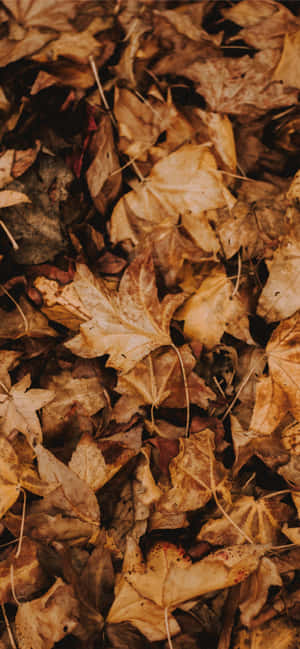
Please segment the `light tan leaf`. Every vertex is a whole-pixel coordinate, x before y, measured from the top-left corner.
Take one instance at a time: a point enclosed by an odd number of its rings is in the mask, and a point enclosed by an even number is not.
[[[268,543],[276,544],[280,539],[280,524],[290,512],[289,507],[275,498],[263,498],[256,500],[251,496],[241,496],[231,508],[225,508],[235,526],[224,516],[216,520],[210,519],[201,529],[197,538],[200,540],[204,540],[215,545],[224,544],[241,544],[247,542],[247,537],[255,543],[267,544]]]
[[[282,581],[277,566],[272,560],[267,557],[262,557],[257,568],[241,585],[240,598],[240,602],[239,606],[241,614],[241,620],[242,624],[249,627],[254,618],[258,615],[265,604],[267,600],[270,586],[282,586]]]
[[[16,501],[18,499],[20,492],[20,469],[18,457],[10,443],[2,435],[0,438],[0,519],[5,514]]]
[[[212,497],[212,489],[222,489],[226,494],[226,488],[224,484],[226,472],[221,462],[216,461],[213,455],[214,443],[214,434],[210,429],[206,429],[193,435],[189,439],[181,438],[179,441],[179,453],[173,458],[169,464],[169,470],[172,487],[166,493],[157,505],[158,509],[168,512],[182,512],[197,509],[204,506]],[[215,485],[212,485],[211,475],[213,475]]]
[[[105,406],[106,402],[100,377],[95,375],[93,376],[77,378],[68,370],[63,370],[60,374],[51,376],[45,383],[48,389],[53,392],[55,396],[52,401],[43,408],[42,415],[43,433],[49,435],[59,434],[73,406],[79,404],[87,415],[93,415]]]
[[[287,318],[294,314],[300,307],[300,241],[291,237],[286,237],[282,242],[280,246],[275,252],[272,262],[269,276],[260,296],[258,305],[257,314],[265,318],[267,322],[272,322]]]
[[[79,612],[78,601],[75,599],[72,586],[66,584],[58,577],[52,587],[40,598],[19,605],[15,620],[17,641],[20,649],[52,649],[55,643],[61,640],[75,629],[79,622]]]
[[[31,445],[40,442],[42,438],[42,432],[39,419],[36,412],[54,398],[54,393],[48,390],[38,389],[29,389],[31,382],[30,374],[27,374],[17,383],[11,386],[10,377],[8,376],[6,387],[4,383],[0,384],[0,432],[7,437],[12,431],[16,430],[24,434]]]
[[[207,127],[209,136],[214,145],[215,148],[223,163],[227,169],[234,173],[236,172],[236,151],[235,142],[232,123],[231,122],[227,115],[221,115],[220,113],[205,111],[200,109],[196,109],[196,114],[199,115]]]
[[[114,437],[106,437],[105,439],[96,441],[88,434],[84,434],[78,443],[69,463],[70,469],[89,485],[93,491],[97,491],[105,484],[136,454],[135,450],[130,448],[119,440],[114,442]]]
[[[38,557],[38,547],[35,542],[25,537],[22,542],[22,552],[16,559],[16,548],[12,547],[9,552],[0,562],[0,603],[16,603],[12,591],[12,585],[11,566],[13,566],[14,576],[14,589],[16,597],[27,599],[40,590],[44,586],[46,579],[39,562]]]
[[[287,395],[273,379],[271,376],[265,377],[261,377],[256,386],[256,393],[255,402],[249,426],[251,431],[257,434],[264,435],[269,434],[274,431],[289,408],[289,404]]]
[[[146,233],[151,231],[154,226],[166,221],[173,225],[177,224],[179,214],[191,213],[196,219],[205,210],[221,207],[233,200],[217,170],[217,165],[214,157],[207,146],[189,144],[181,147],[155,164],[145,182],[139,184],[136,189],[126,194],[117,204],[112,213],[110,236],[113,244],[126,239],[130,239],[136,244],[139,240],[139,233]]]
[[[147,357],[138,363],[133,370],[124,375],[119,376],[115,390],[122,395],[114,408],[113,413],[117,421],[127,421],[142,406],[154,404],[155,408],[162,404],[166,407],[173,408],[186,408],[184,386],[181,368],[177,356],[173,350],[160,350],[152,354],[151,358]],[[186,372],[190,401],[202,408],[206,409],[210,400],[215,400],[215,394],[206,386],[204,381],[193,371],[196,361],[187,345],[180,348],[180,352]]]
[[[249,325],[247,307],[247,297],[243,300],[241,296],[233,295],[233,286],[226,274],[224,269],[217,265],[202,282],[199,289],[185,303],[176,314],[177,319],[184,320],[184,332],[187,337],[192,340],[201,342],[208,347],[212,347],[219,343],[224,331],[226,331],[250,344],[253,343],[249,330]]]
[[[286,523],[282,526],[282,531],[287,538],[294,544],[300,546],[300,528],[298,527],[294,527],[290,526]]]
[[[22,203],[29,203],[31,202],[29,198],[24,194],[20,192],[12,190],[3,190],[1,191],[0,192],[0,208],[8,207],[14,205],[16,205]]]
[[[149,253],[137,257],[123,273],[118,292],[110,292],[100,280],[93,284],[88,281],[75,279],[74,288],[79,298],[91,314],[89,322],[82,324],[80,328],[80,334],[66,344],[67,348],[77,355],[88,358],[109,354],[108,365],[122,371],[129,371],[139,360],[158,347],[171,344],[169,329],[170,323],[173,313],[183,298],[182,294],[165,296],[161,303],[158,298],[152,258]]]
[[[280,60],[273,74],[273,81],[282,81],[287,86],[294,88],[300,88],[298,72],[300,61],[300,29],[293,34],[285,33],[283,49]]]
[[[192,564],[191,560],[184,555],[182,549],[167,543],[159,543],[151,548],[145,564],[140,548],[132,538],[128,537],[126,553],[121,578],[117,585],[115,599],[108,615],[107,621],[112,623],[128,620],[136,626],[151,640],[153,636],[149,627],[149,614],[143,615],[142,611],[145,602],[150,600],[156,604],[155,613],[155,620],[159,619],[159,612],[161,619],[160,629],[163,634],[162,620],[165,608],[168,608],[168,613],[179,604],[216,590],[241,582],[257,567],[259,559],[263,552],[261,547],[253,545],[229,547],[212,554],[200,561]],[[177,632],[174,628],[172,616],[169,622],[171,635]],[[166,628],[162,637],[166,637]]]

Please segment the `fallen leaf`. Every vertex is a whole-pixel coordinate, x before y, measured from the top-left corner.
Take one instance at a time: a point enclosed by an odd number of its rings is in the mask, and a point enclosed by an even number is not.
[[[118,623],[124,621],[131,621],[151,641],[167,638],[167,632],[163,623],[165,610],[167,610],[169,627],[171,635],[177,634],[179,627],[169,612],[179,604],[199,596],[243,581],[257,566],[263,549],[259,546],[237,546],[216,552],[198,562],[192,564],[191,560],[185,556],[181,549],[167,543],[156,544],[149,553],[145,564],[141,551],[136,543],[132,538],[128,537],[128,541],[121,578],[116,588],[116,596],[107,618],[108,623]],[[148,623],[153,618],[153,627]]]
[[[258,115],[272,109],[294,104],[297,100],[295,90],[277,81],[270,82],[270,76],[278,61],[278,52],[274,49],[267,49],[255,54],[253,58],[246,55],[238,59],[218,58],[212,58],[204,62],[196,61],[185,68],[184,75],[196,83],[196,91],[204,97],[211,111],[241,115],[251,109],[253,115]]]
[[[55,643],[60,641],[67,635],[73,632],[79,622],[79,612],[78,601],[75,599],[72,587],[64,583],[61,578],[57,578],[52,587],[41,597],[19,605],[15,620],[17,641],[20,649],[52,649]]]
[[[12,385],[8,372],[4,383],[0,387],[0,432],[7,437],[13,431],[17,431],[23,433],[28,440],[30,444],[34,445],[42,440],[42,431],[39,419],[36,412],[54,398],[54,395],[52,391],[40,389],[29,389],[31,382],[30,374],[25,375],[20,381]]]
[[[158,408],[162,403],[164,407],[175,408],[186,408],[186,400],[182,372],[177,356],[173,350],[160,350],[138,363],[133,370],[124,375],[119,376],[115,390],[122,396],[114,407],[113,414],[117,421],[127,421],[141,406],[152,405]],[[193,371],[196,361],[187,345],[180,348],[180,352],[186,373],[190,402],[195,404],[202,408],[206,409],[210,400],[215,400],[215,394],[205,384],[203,380]]]
[[[46,336],[55,337],[57,336],[57,332],[49,325],[46,317],[38,310],[34,308],[28,300],[22,296],[19,298],[19,308],[13,310],[8,312],[0,309],[0,339],[11,339],[16,340],[25,336],[34,338]]]
[[[297,27],[298,20],[285,6],[273,0],[268,0],[268,2],[263,4],[258,0],[244,0],[231,7],[222,9],[222,13],[225,18],[237,24],[243,28],[238,32],[238,36],[233,36],[228,40],[242,39],[247,43],[257,49],[274,48],[281,47],[283,38],[289,31],[293,32]]]
[[[55,394],[53,400],[43,408],[42,415],[42,422],[44,434],[52,436],[60,433],[63,429],[64,424],[70,415],[73,405],[79,405],[84,411],[89,416],[93,415],[106,405],[106,399],[104,395],[102,383],[100,377],[95,375],[94,376],[77,378],[69,370],[64,370],[60,374],[52,375],[50,379],[45,382],[46,387]]]
[[[169,462],[169,470],[172,486],[163,496],[157,506],[160,510],[168,512],[182,512],[197,509],[204,506],[211,498],[214,490],[222,491],[226,496],[226,486],[224,483],[226,475],[226,471],[221,462],[216,461],[213,455],[214,441],[214,435],[211,430],[207,429],[193,435],[188,439],[181,438],[179,441],[179,453]]]
[[[299,330],[300,322],[298,312],[291,317],[285,320],[275,329],[266,347],[269,371],[269,376],[262,378],[258,384],[256,400],[250,426],[252,430],[266,434],[273,432],[288,411],[298,420],[300,416],[299,401],[300,365],[299,344]]]
[[[204,540],[215,545],[226,544],[240,544],[247,542],[266,544],[270,543],[274,545],[280,541],[280,536],[281,522],[285,520],[287,516],[290,512],[290,508],[275,497],[270,499],[261,498],[257,501],[251,496],[241,496],[230,508],[226,507],[226,511],[228,515],[216,520],[210,519],[201,529],[197,537],[200,540]]]
[[[73,282],[76,293],[90,311],[91,319],[80,326],[80,334],[66,344],[67,348],[77,355],[87,358],[91,358],[108,353],[109,357],[107,364],[122,371],[129,371],[140,360],[151,351],[159,347],[172,344],[169,332],[170,320],[175,309],[182,301],[182,295],[166,295],[161,303],[158,299],[152,257],[148,254],[136,258],[124,272],[117,293],[110,293],[99,279],[93,284],[84,280]]]
[[[122,176],[120,171],[118,172],[120,165],[114,144],[113,131],[110,119],[108,115],[103,117],[100,123],[99,128],[93,136],[89,147],[89,151],[92,158],[92,161],[87,171],[86,177],[90,193],[96,207],[100,212],[104,213],[107,206],[118,194],[121,188],[122,180]]]
[[[275,563],[267,557],[262,557],[256,570],[241,584],[240,597],[240,602],[239,606],[241,614],[241,621],[243,625],[249,627],[254,619],[260,612],[267,600],[269,592],[269,588],[276,586],[282,586],[282,580]]]
[[[178,214],[190,213],[196,218],[205,210],[221,207],[233,200],[217,171],[217,165],[214,157],[206,146],[187,144],[176,151],[165,157],[154,165],[148,177],[133,190],[120,199],[113,211],[111,221],[110,237],[113,243],[127,239],[131,239],[135,244],[139,242],[138,234],[150,232],[154,226],[162,223],[167,219],[172,225],[176,225],[178,221]]]
[[[300,246],[300,241],[291,236],[285,238],[275,252],[272,262],[269,276],[261,294],[259,299],[257,313],[269,322],[278,321],[292,316],[296,311],[300,309],[300,301],[298,297],[300,290],[300,273],[299,268]]]
[[[0,191],[0,208],[3,208],[15,205],[22,203],[29,203],[31,202],[29,198],[24,194],[23,193],[11,190],[4,190]]]
[[[219,343],[224,331],[232,334],[250,344],[253,342],[249,330],[249,326],[247,308],[247,297],[243,300],[241,296],[233,295],[234,288],[231,282],[227,276],[224,269],[217,265],[202,282],[199,289],[185,303],[177,312],[176,316],[178,320],[184,320],[184,333],[190,340],[199,341],[210,348]]]
[[[17,558],[15,547],[10,548],[8,553],[1,557],[0,568],[0,577],[1,581],[0,590],[0,600],[1,604],[10,603],[15,603],[15,597],[22,599],[26,599],[31,597],[46,585],[46,577],[41,567],[38,557],[38,545],[33,541],[25,537],[22,542],[22,551]],[[12,568],[13,570],[13,582],[14,594],[12,591]]]
[[[243,629],[239,631],[233,646],[233,649],[249,649],[249,647],[257,649],[272,649],[275,645],[277,649],[296,649],[298,642],[298,630],[294,625],[285,619],[276,618],[256,629],[250,630]]]

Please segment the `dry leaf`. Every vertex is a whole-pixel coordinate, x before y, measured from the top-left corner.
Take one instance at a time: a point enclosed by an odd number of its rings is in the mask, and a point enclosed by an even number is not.
[[[54,393],[49,390],[37,389],[29,389],[31,382],[30,374],[25,375],[20,381],[13,385],[7,372],[4,383],[0,384],[0,432],[7,436],[13,431],[23,432],[30,444],[34,445],[42,440],[42,431],[39,419],[36,412],[53,399]]]
[[[297,649],[299,636],[297,629],[293,624],[285,619],[277,618],[256,629],[250,630],[243,629],[238,632],[233,648],[234,649],[261,649],[273,649],[276,645],[276,649]]]
[[[166,295],[161,303],[158,299],[153,263],[150,253],[135,259],[125,271],[122,277],[118,292],[114,293],[108,291],[103,282],[95,280],[95,285],[84,280],[80,281],[75,278],[74,287],[78,296],[89,310],[91,319],[80,327],[80,334],[70,341],[66,345],[72,352],[87,359],[109,353],[108,365],[122,371],[129,371],[140,360],[150,352],[158,347],[171,344],[169,329],[170,321],[174,311],[182,301],[182,295]]]
[[[196,83],[196,89],[205,99],[211,111],[241,115],[245,114],[250,108],[253,115],[258,115],[268,110],[294,104],[297,102],[297,92],[277,81],[270,82],[270,76],[278,60],[278,52],[274,49],[267,49],[254,55],[254,57],[244,56],[238,59],[232,58],[212,58],[204,62],[197,61],[185,68],[184,75]]]
[[[224,332],[226,331],[243,340],[249,344],[253,342],[249,330],[248,314],[247,313],[248,301],[246,296],[241,296],[233,295],[234,288],[231,282],[227,276],[224,269],[217,265],[202,282],[196,293],[189,298],[176,314],[177,319],[184,320],[184,332],[187,337],[192,340],[201,342],[210,348],[219,343]]]
[[[240,596],[240,602],[239,606],[241,614],[241,620],[242,624],[249,627],[254,619],[260,612],[267,600],[270,586],[282,586],[282,581],[278,569],[273,561],[267,557],[262,557],[259,563],[257,570],[252,573],[241,585]]]
[[[169,612],[179,604],[195,598],[203,594],[241,582],[257,567],[259,558],[262,553],[262,548],[258,546],[237,546],[219,551],[193,564],[189,558],[185,556],[181,549],[166,543],[156,544],[150,551],[147,558],[147,563],[144,562],[141,551],[136,543],[132,538],[128,537],[128,541],[121,578],[116,588],[116,596],[107,618],[108,623],[118,623],[122,621],[131,621],[151,641],[166,638],[167,632],[163,625],[164,611],[168,609],[170,633],[172,635],[178,632],[177,624]],[[153,627],[148,623],[153,618]]]
[[[107,206],[118,194],[120,190],[122,182],[122,177],[121,172],[115,173],[120,167],[118,156],[115,149],[111,121],[109,115],[104,115],[101,121],[99,128],[92,138],[90,145],[90,153],[92,161],[87,171],[87,181],[90,193],[96,207],[100,212],[104,213]]]
[[[69,370],[65,370],[57,375],[53,375],[45,383],[47,389],[51,390],[55,395],[52,401],[43,408],[42,417],[42,422],[44,434],[49,435],[58,435],[63,429],[64,424],[70,415],[73,405],[79,405],[87,415],[92,416],[106,405],[106,399],[104,395],[102,383],[100,377],[96,376],[91,376],[76,378]]]
[[[91,436],[85,434],[80,439],[69,463],[70,468],[95,491],[99,490],[106,483],[132,458],[136,455],[136,450],[131,448],[126,445],[125,438],[123,443],[119,440],[114,440],[114,436],[95,441]]]
[[[276,497],[256,500],[251,496],[241,496],[230,508],[226,508],[226,511],[231,520],[224,517],[216,520],[210,519],[201,529],[197,537],[200,540],[204,540],[215,545],[226,544],[242,544],[250,540],[254,543],[266,544],[270,543],[274,545],[280,541],[280,524],[290,514],[290,508],[276,499]]]
[[[43,488],[33,467],[32,462],[28,463],[27,459],[22,453],[18,454],[17,451],[21,451],[16,443],[16,448],[4,437],[0,436],[0,519],[18,499],[22,487],[31,491],[36,494],[41,495]]]
[[[259,0],[243,0],[229,8],[222,9],[222,13],[225,18],[236,23],[242,27],[237,36],[232,36],[229,40],[241,39],[250,45],[257,49],[274,48],[281,47],[283,38],[290,30],[294,31],[297,27],[298,20],[289,10],[288,8],[274,0],[269,0],[263,3]]]
[[[7,312],[1,309],[0,310],[0,338],[5,339],[12,339],[16,340],[25,336],[33,338],[47,336],[56,337],[57,333],[53,328],[49,326],[47,318],[38,310],[34,308],[28,300],[22,296],[19,298],[19,305],[20,309],[15,309],[12,311]]]
[[[74,598],[73,588],[65,583],[58,577],[52,587],[40,598],[19,605],[15,620],[17,641],[20,649],[52,649],[55,643],[60,641],[67,635],[73,632],[79,622],[79,614],[78,601]]]
[[[0,600],[1,604],[8,603],[15,603],[15,596],[20,599],[26,599],[32,597],[32,595],[40,590],[46,584],[46,578],[39,563],[38,554],[38,545],[33,541],[28,538],[24,537],[22,543],[22,550],[19,556],[16,558],[16,547],[10,548],[8,553],[1,557],[0,568]],[[14,595],[12,591],[12,565],[13,567],[13,579]]]
[[[299,329],[300,325],[299,312],[290,318],[283,321],[274,331],[266,347],[269,370],[269,376],[262,378],[258,384],[256,400],[250,426],[252,430],[266,434],[272,432],[280,422],[288,411],[298,420],[300,416],[299,400],[300,370],[300,355],[299,348],[300,336]]]
[[[154,226],[166,221],[173,225],[177,224],[179,214],[191,213],[195,218],[199,217],[204,210],[213,209],[226,205],[228,201],[233,200],[217,170],[215,158],[206,146],[192,145],[185,145],[155,164],[145,182],[139,183],[136,189],[130,192],[120,199],[112,213],[110,236],[113,244],[126,239],[130,239],[136,244],[139,240],[139,234],[150,232]]]
[[[57,510],[62,510],[66,515],[77,518],[84,522],[94,525],[96,532],[100,519],[100,515],[98,502],[91,488],[82,480],[69,468],[49,451],[39,444],[35,447],[38,463],[38,468],[41,479],[48,483],[49,493],[40,503],[35,503],[34,512],[45,511],[48,505]]]
[[[173,350],[159,350],[136,365],[134,369],[124,375],[119,376],[115,390],[122,395],[113,409],[113,414],[117,421],[128,421],[133,414],[138,411],[141,406],[152,405],[158,408],[162,403],[164,407],[175,408],[186,408],[186,400],[181,367],[177,356]],[[192,371],[196,362],[187,345],[180,348],[180,352],[186,373],[190,401],[202,408],[206,409],[210,400],[215,400],[215,395],[198,375]]]
[[[146,160],[149,149],[154,145],[160,134],[168,128],[177,114],[177,112],[172,102],[170,92],[166,103],[155,88],[149,90],[147,98],[145,100],[127,89],[116,87],[114,99],[114,114],[118,122],[119,140],[120,150],[125,153],[131,158],[142,160]]]
[[[267,282],[263,289],[259,299],[257,313],[269,322],[276,321],[287,318],[294,314],[300,307],[300,301],[299,297],[300,289],[300,272],[299,268],[300,252],[300,241],[295,238],[290,236],[285,238],[275,252]]]
[[[22,203],[29,203],[31,202],[29,198],[24,194],[23,193],[11,190],[4,190],[0,191],[0,208],[3,208],[15,205]]]
[[[221,490],[226,496],[226,488],[224,484],[226,472],[221,462],[216,461],[213,454],[214,442],[214,435],[211,430],[207,429],[193,435],[188,439],[181,438],[179,441],[179,453],[171,461],[169,465],[169,470],[172,486],[162,498],[158,504],[158,508],[163,511],[170,512],[184,512],[202,507],[211,499],[213,490]]]

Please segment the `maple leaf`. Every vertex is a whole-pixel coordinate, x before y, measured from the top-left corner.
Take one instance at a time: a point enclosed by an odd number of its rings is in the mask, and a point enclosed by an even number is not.
[[[196,83],[196,90],[204,97],[212,111],[243,115],[249,110],[249,106],[259,114],[271,109],[293,104],[297,101],[296,97],[297,93],[289,85],[285,86],[276,81],[270,82],[270,76],[278,60],[277,50],[268,49],[255,54],[253,58],[245,56],[238,59],[214,58],[204,62],[197,61],[186,67],[184,71],[185,75]]]
[[[239,544],[249,542],[265,544],[269,543],[276,544],[280,539],[280,524],[290,514],[290,508],[286,505],[273,498],[272,499],[264,498],[257,500],[250,496],[241,496],[231,507],[227,509],[228,518],[223,517],[219,519],[208,521],[202,528],[197,538],[200,540],[205,540],[215,545],[224,544]]]
[[[223,491],[225,496],[227,491],[224,482],[226,472],[222,464],[216,461],[212,453],[214,446],[214,435],[211,430],[207,429],[195,434],[188,439],[181,438],[179,441],[179,453],[170,461],[169,470],[172,486],[162,498],[157,507],[161,510],[169,512],[193,510],[203,506],[209,501],[216,489]]]
[[[299,312],[290,318],[283,321],[274,331],[266,347],[269,371],[269,376],[261,379],[258,384],[255,404],[250,425],[250,429],[259,433],[268,434],[272,432],[284,417],[287,412],[291,412],[297,420],[300,416],[299,402],[300,368],[300,353],[299,349],[300,337],[300,316]]]
[[[54,393],[48,390],[38,389],[29,389],[31,382],[30,374],[25,375],[20,381],[13,385],[11,384],[11,380],[6,368],[2,368],[0,388],[0,431],[3,435],[7,436],[15,430],[24,434],[32,445],[41,441],[42,437],[42,432],[40,422],[36,412],[54,398]],[[0,350],[0,359],[5,359],[7,352]]]
[[[127,545],[121,578],[116,587],[116,597],[106,620],[111,623],[117,623],[123,621],[131,621],[151,641],[162,639],[168,635],[163,621],[165,617],[164,609],[167,609],[168,622],[171,636],[180,630],[170,611],[175,609],[178,604],[196,598],[203,594],[241,582],[257,567],[259,559],[263,552],[262,547],[253,545],[229,547],[212,554],[200,561],[193,564],[189,558],[184,555],[183,550],[167,543],[158,543],[149,552],[146,563],[144,562],[140,548],[132,538],[128,537]]]
[[[78,296],[89,310],[92,318],[80,326],[80,334],[67,343],[66,347],[76,354],[83,357],[88,358],[109,354],[108,365],[122,371],[129,371],[134,365],[151,351],[161,346],[172,344],[169,332],[170,321],[173,313],[183,299],[182,295],[166,295],[161,303],[158,299],[152,258],[150,252],[144,256],[138,256],[125,271],[120,282],[118,293],[110,292],[99,279],[96,286],[85,281],[75,280],[74,287]]]
[[[173,408],[182,408],[186,406],[181,368],[178,359],[173,350],[155,352],[151,358],[147,357],[138,363],[133,370],[124,375],[119,376],[116,388],[117,392],[123,395],[116,404],[113,411],[117,421],[127,421],[141,406],[150,405],[157,407],[162,404],[166,407]],[[187,346],[182,346],[180,351],[186,374],[190,401],[204,409],[208,407],[209,400],[215,400],[215,395],[198,375],[192,371],[196,363],[195,359]]]
[[[176,151],[168,155],[154,165],[149,175],[144,182],[138,184],[137,188],[124,195],[114,208],[111,219],[110,237],[113,244],[130,238],[136,245],[141,235],[150,232],[155,225],[160,225],[167,220],[171,225],[176,225],[178,221],[178,214],[191,213],[196,220],[206,210],[218,208],[234,202],[233,198],[218,173],[216,160],[206,145],[185,144]]]
[[[120,190],[122,182],[121,172],[115,173],[120,166],[114,144],[112,127],[110,117],[107,115],[102,118],[98,129],[91,141],[89,149],[92,161],[87,171],[86,177],[90,193],[96,207],[100,212],[104,212],[107,206],[118,194]]]
[[[19,496],[22,487],[27,489],[39,495],[43,494],[43,488],[35,471],[32,464],[32,458],[29,464],[26,454],[27,449],[24,449],[20,443],[14,446],[4,437],[0,435],[0,518],[4,515],[7,510],[15,503]]]
[[[19,301],[19,308],[9,312],[0,309],[0,338],[5,339],[13,339],[15,340],[24,336],[33,337],[33,338],[47,336],[56,337],[57,333],[53,328],[49,326],[47,318],[38,310],[33,307],[22,295]]]

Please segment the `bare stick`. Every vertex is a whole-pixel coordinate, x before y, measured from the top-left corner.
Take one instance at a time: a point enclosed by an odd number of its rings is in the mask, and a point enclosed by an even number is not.
[[[166,606],[164,610],[165,628],[166,628],[167,636],[169,647],[170,649],[174,649],[171,637],[169,625],[168,616],[168,607]]]
[[[103,89],[98,72],[95,62],[95,61],[93,56],[89,56],[89,62],[94,76],[99,93],[103,104],[106,110],[109,114],[112,122],[114,126],[117,126],[116,121],[108,103],[104,93]]]
[[[6,612],[4,604],[1,604],[1,608],[3,616],[7,630],[12,648],[15,649],[17,649],[17,647],[10,625]]]
[[[8,238],[11,243],[14,250],[18,250],[19,248],[19,246],[12,235],[9,230],[5,224],[2,220],[0,220],[0,224],[6,234]]]
[[[24,335],[27,335],[29,331],[29,324],[27,318],[25,314],[18,303],[4,286],[0,284],[0,287],[4,294],[5,293],[14,304],[19,312],[24,322],[25,332],[24,330]]]

